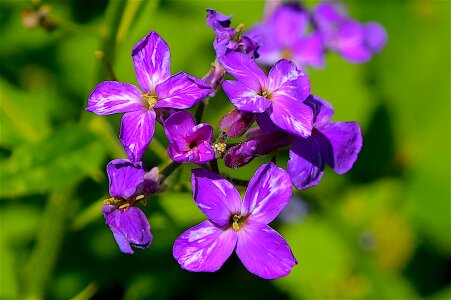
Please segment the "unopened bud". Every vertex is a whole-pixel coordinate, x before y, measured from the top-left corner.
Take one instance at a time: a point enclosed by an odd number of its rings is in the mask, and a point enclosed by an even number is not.
[[[212,92],[208,95],[211,97],[215,96],[216,93],[218,89],[222,83],[223,82],[226,71],[225,70],[220,64],[216,59],[211,65],[209,72],[201,79],[212,88]]]
[[[221,131],[227,133],[227,138],[236,138],[242,136],[249,128],[253,124],[256,119],[257,114],[248,112],[235,110],[234,110],[225,115],[220,122],[219,127]]]
[[[247,164],[254,159],[257,154],[257,146],[258,142],[255,140],[251,140],[242,143],[238,145],[231,147],[226,153],[224,157],[224,163],[227,167],[232,168],[236,168],[241,167]]]

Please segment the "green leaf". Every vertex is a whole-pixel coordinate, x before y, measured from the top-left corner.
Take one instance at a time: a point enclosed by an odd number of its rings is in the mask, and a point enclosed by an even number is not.
[[[99,168],[105,157],[105,149],[102,143],[96,139],[94,135],[85,128],[79,125],[70,125],[56,131],[46,140],[38,143],[25,144],[14,149],[11,157],[3,161],[2,171],[0,174],[0,197],[16,197],[34,193],[43,192],[59,187],[67,186],[76,182],[89,175],[94,175]]]
[[[35,142],[41,140],[47,136],[51,129],[48,114],[48,104],[47,97],[39,97],[39,93],[36,95],[31,92],[20,91],[6,81],[0,78],[0,127],[2,128],[0,136],[0,144],[8,147],[26,142]]]

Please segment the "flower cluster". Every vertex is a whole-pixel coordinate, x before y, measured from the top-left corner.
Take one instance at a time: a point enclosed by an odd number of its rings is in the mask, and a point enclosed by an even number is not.
[[[151,244],[152,236],[148,220],[137,205],[145,202],[147,198],[166,189],[164,179],[182,163],[192,163],[201,166],[192,170],[191,184],[194,202],[208,219],[182,233],[174,243],[173,255],[183,269],[195,272],[216,272],[234,251],[247,269],[259,277],[272,279],[287,275],[297,262],[287,242],[269,225],[289,202],[292,195],[292,185],[301,190],[317,185],[327,164],[339,175],[351,170],[362,146],[362,134],[356,122],[330,122],[334,110],[328,102],[311,93],[311,84],[304,69],[305,65],[322,66],[325,49],[337,52],[350,61],[359,62],[367,60],[382,48],[386,38],[383,28],[375,23],[361,24],[351,19],[332,3],[319,4],[311,14],[296,2],[276,6],[263,21],[244,34],[242,25],[231,27],[231,16],[226,16],[212,9],[207,9],[207,24],[215,33],[213,47],[216,53],[216,59],[202,80],[183,72],[170,76],[170,54],[168,44],[154,30],[145,36],[131,51],[139,88],[131,84],[112,81],[101,82],[90,94],[86,110],[99,115],[123,113],[119,137],[129,158],[112,160],[107,167],[111,198],[104,200],[103,214],[121,251],[125,253],[133,253],[132,247],[145,248]],[[243,199],[232,183],[233,177],[218,170],[217,159],[223,159],[226,166],[233,169],[244,166],[257,156],[272,154],[275,158],[278,150],[289,146],[289,160],[285,169],[272,162],[261,165],[247,184],[247,189]],[[154,135],[156,120],[162,125],[168,141],[167,155],[173,162],[160,174],[158,167],[146,172],[143,156]],[[214,96],[221,87],[235,109],[223,117],[215,134],[214,126],[201,122],[202,110],[207,104],[206,99]],[[267,75],[257,62],[272,66]],[[198,109],[195,117],[185,110],[196,105]],[[238,144],[227,143],[230,138],[243,138]],[[223,80],[227,72],[235,80]],[[308,33],[312,21],[315,31]]]
[[[349,62],[356,63],[362,63],[370,60],[372,56],[383,49],[387,41],[387,36],[383,27],[375,21],[363,24],[349,17],[346,8],[343,3],[336,1],[334,2],[324,2],[317,5],[313,10],[309,11],[298,2],[287,3],[274,7],[265,20],[250,29],[247,35],[260,43],[258,62],[265,65],[272,65],[282,58],[290,59],[296,63],[299,67],[308,66],[319,68],[324,66],[325,55],[327,51],[336,52]]]

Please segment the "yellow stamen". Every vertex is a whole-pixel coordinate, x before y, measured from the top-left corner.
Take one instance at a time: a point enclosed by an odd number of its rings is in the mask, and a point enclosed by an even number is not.
[[[156,104],[158,101],[158,100],[157,96],[153,94],[145,93],[146,94],[142,94],[142,98],[145,102],[146,105],[148,109],[152,109]]]
[[[130,206],[130,203],[126,203],[120,206],[119,205],[119,209],[123,209]]]
[[[238,222],[240,221],[241,217],[242,216],[234,215],[232,219],[233,219],[232,228],[236,231],[240,230],[240,226]]]

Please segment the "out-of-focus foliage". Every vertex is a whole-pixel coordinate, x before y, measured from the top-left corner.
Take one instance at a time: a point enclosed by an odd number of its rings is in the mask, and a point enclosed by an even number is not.
[[[154,239],[150,248],[129,256],[120,252],[100,213],[101,199],[108,197],[108,183],[104,169],[108,160],[125,156],[117,140],[120,116],[98,117],[84,112],[87,96],[99,81],[109,79],[105,63],[94,56],[97,50],[103,50],[119,81],[136,83],[130,52],[134,44],[151,30],[157,31],[170,45],[172,74],[182,70],[202,78],[214,59],[213,32],[205,25],[205,9],[210,7],[227,14],[234,14],[233,24],[245,23],[248,28],[261,18],[264,1],[87,1],[7,1],[0,1],[0,269],[0,299],[21,299],[32,296],[49,299],[105,299],[167,299],[182,298],[223,299],[302,298],[413,299],[418,298],[447,299],[451,297],[450,164],[450,2],[444,1],[347,1],[352,17],[364,21],[377,21],[383,24],[389,35],[387,47],[368,64],[352,65],[333,54],[327,55],[325,69],[309,71],[313,92],[331,103],[335,109],[335,120],[360,122],[364,137],[364,147],[353,170],[341,177],[327,170],[320,185],[295,195],[289,208],[292,217],[277,219],[274,225],[290,244],[299,263],[288,277],[272,281],[264,281],[248,273],[233,255],[216,274],[200,274],[184,272],[172,257],[172,242],[186,229],[205,218],[192,201],[190,186],[190,166],[181,167],[168,180],[169,191],[150,199],[144,209],[149,218]],[[56,26],[49,32],[41,28],[29,29],[23,26],[22,19],[28,10],[49,5],[48,17]],[[233,108],[221,91],[207,106],[203,120],[216,126],[223,115]],[[167,164],[155,143],[143,158],[148,167]],[[249,179],[264,157],[241,169],[227,171],[238,178]],[[167,145],[164,133],[159,125],[154,138]],[[108,27],[115,18],[120,22],[114,32]],[[278,163],[283,166],[287,158],[286,149]]]

